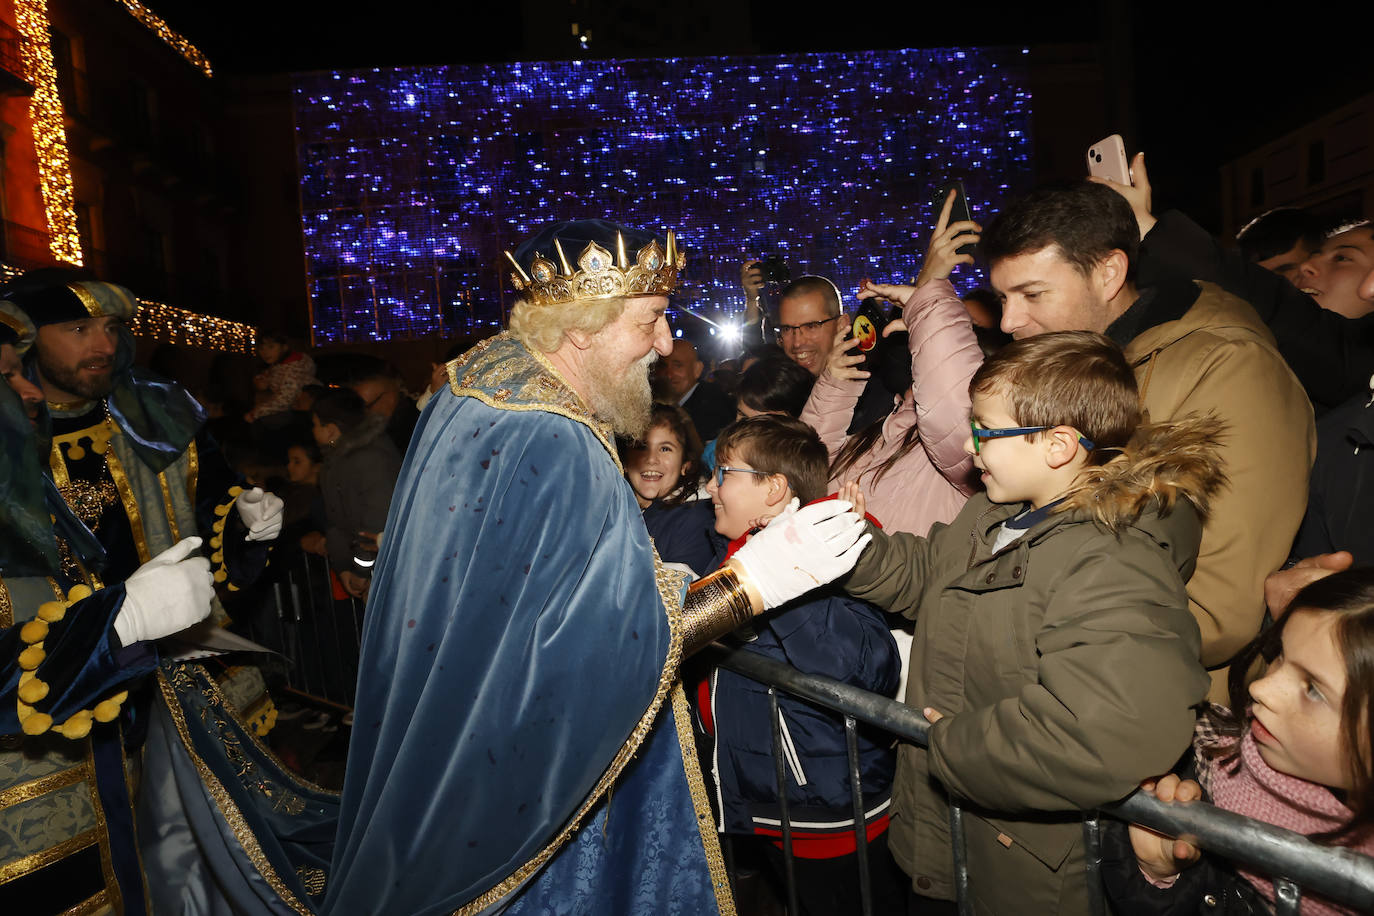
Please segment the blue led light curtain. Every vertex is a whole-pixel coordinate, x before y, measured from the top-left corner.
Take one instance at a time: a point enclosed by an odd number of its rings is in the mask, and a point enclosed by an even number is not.
[[[512,298],[502,251],[553,220],[596,216],[663,231],[672,227],[689,253],[687,290],[674,303],[721,322],[744,308],[738,269],[743,258],[780,253],[796,273],[825,273],[848,293],[865,277],[893,281],[914,276],[930,230],[932,195],[947,177],[963,179],[976,219],[1030,184],[1030,98],[1020,50],[951,49],[656,60],[586,61],[311,73],[294,77],[303,222],[316,344],[484,333],[501,323]]]

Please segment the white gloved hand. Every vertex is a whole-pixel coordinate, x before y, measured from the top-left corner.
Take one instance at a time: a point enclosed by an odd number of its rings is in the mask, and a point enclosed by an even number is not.
[[[214,591],[209,561],[201,556],[191,556],[201,545],[201,537],[191,537],[182,540],[138,568],[125,582],[126,595],[121,609],[115,620],[114,628],[122,644],[127,646],[136,642],[160,638],[183,630],[208,616]]]
[[[754,535],[732,555],[759,590],[766,608],[775,608],[850,571],[872,536],[866,532],[862,517],[851,511],[852,503],[836,499],[812,504],[798,510],[795,497],[783,512],[771,520],[766,528]]]
[[[275,539],[279,534],[282,528],[284,503],[282,499],[257,487],[242,492],[235,503],[240,517],[249,530],[246,541],[263,541]]]

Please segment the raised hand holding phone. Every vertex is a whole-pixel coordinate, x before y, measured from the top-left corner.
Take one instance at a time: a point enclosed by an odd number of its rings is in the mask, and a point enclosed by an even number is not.
[[[975,259],[969,248],[980,240],[981,226],[971,219],[950,221],[953,208],[959,196],[959,187],[953,187],[947,194],[930,241],[916,284],[916,289],[935,279],[947,279],[956,265],[963,264],[973,264]],[[902,296],[897,301],[905,301],[906,296]]]
[[[1089,148],[1087,157],[1089,168],[1090,181],[1106,185],[1121,195],[1131,206],[1137,221],[1142,240],[1157,222],[1152,213],[1152,191],[1145,164],[1144,152],[1137,152],[1127,168],[1124,146],[1119,135],[1114,134]]]
[[[858,352],[859,340],[850,335],[851,326],[848,319],[841,313],[836,330],[833,345],[828,357],[824,373],[833,378],[844,380],[863,380],[869,378],[870,373],[861,368],[866,359],[866,354]]]

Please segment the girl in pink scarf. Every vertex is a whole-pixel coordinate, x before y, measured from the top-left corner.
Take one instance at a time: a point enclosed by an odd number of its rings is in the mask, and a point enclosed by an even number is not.
[[[1367,568],[1338,573],[1311,584],[1296,595],[1287,613],[1232,663],[1231,708],[1246,711],[1242,717],[1216,706],[1201,718],[1194,746],[1198,763],[1198,782],[1171,774],[1143,787],[1165,801],[1191,801],[1207,793],[1217,806],[1307,835],[1313,839],[1374,855],[1374,773],[1370,742],[1374,721],[1374,569]],[[1198,860],[1200,852],[1191,844],[1132,825],[1129,836],[1141,871],[1150,884],[1161,890],[1155,900],[1162,905],[1182,872]],[[1303,896],[1303,914],[1336,914],[1352,912],[1318,897]],[[1239,874],[1272,903],[1272,878],[1241,869]],[[1259,661],[1265,672],[1246,687],[1243,676]],[[1225,889],[1213,887],[1206,894],[1219,897]]]

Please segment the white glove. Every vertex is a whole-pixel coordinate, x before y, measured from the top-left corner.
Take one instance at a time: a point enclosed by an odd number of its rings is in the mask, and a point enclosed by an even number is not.
[[[851,511],[853,504],[842,500],[827,500],[798,509],[798,500],[794,498],[785,510],[735,552],[731,558],[740,564],[759,590],[766,608],[775,608],[850,571],[872,536],[866,532],[862,517]]]
[[[127,646],[136,642],[160,638],[183,630],[208,616],[214,591],[209,561],[202,556],[189,556],[201,546],[201,537],[191,537],[182,540],[138,568],[125,582],[126,595],[121,609],[115,620],[114,628],[122,644]]]
[[[282,499],[257,487],[242,492],[235,503],[240,517],[249,530],[246,541],[263,541],[275,539],[282,529],[284,503]]]

